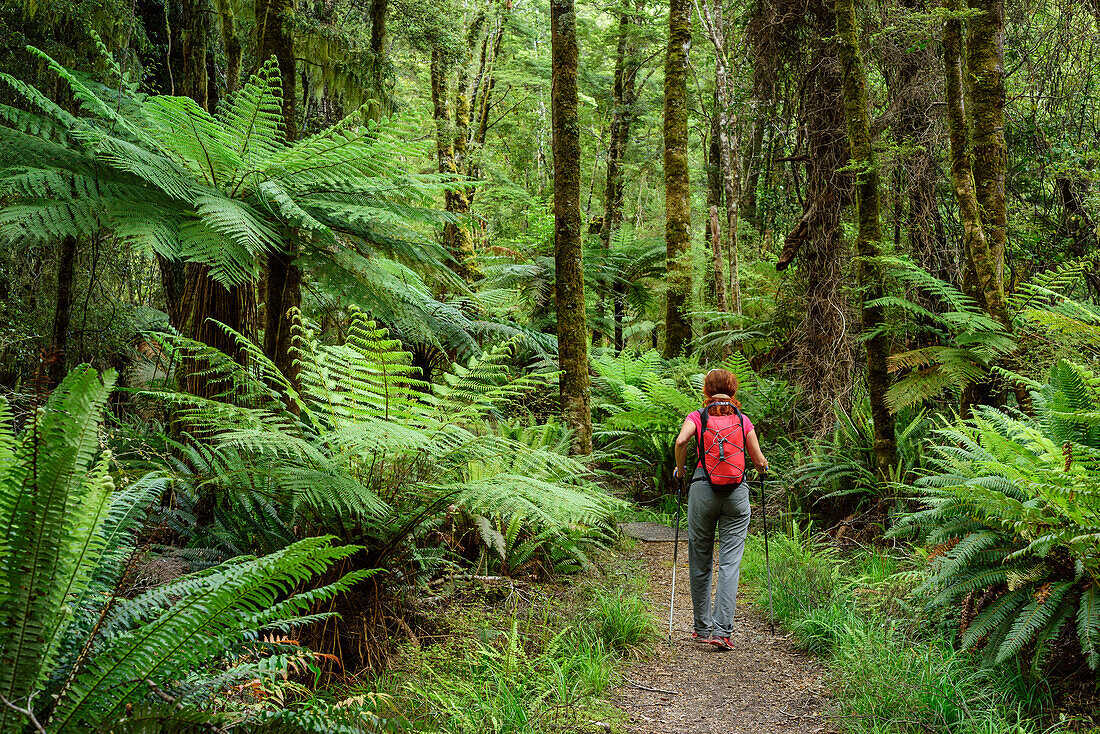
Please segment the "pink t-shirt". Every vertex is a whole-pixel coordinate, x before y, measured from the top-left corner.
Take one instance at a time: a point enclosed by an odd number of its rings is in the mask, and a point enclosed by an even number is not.
[[[696,430],[696,441],[698,437],[702,429],[702,424],[700,415],[698,411],[694,411],[686,417],[684,424],[693,423]],[[740,413],[743,419],[744,433],[746,440],[748,435],[754,430],[753,424],[747,415]],[[701,458],[697,464],[697,468],[702,466]]]

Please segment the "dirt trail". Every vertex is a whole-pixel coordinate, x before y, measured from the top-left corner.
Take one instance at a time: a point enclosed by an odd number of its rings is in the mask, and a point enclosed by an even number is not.
[[[615,689],[613,701],[629,717],[625,731],[634,734],[731,734],[735,732],[809,734],[824,734],[832,730],[821,713],[825,706],[819,668],[813,660],[795,649],[786,637],[770,635],[766,619],[761,619],[746,605],[739,604],[732,639],[739,649],[726,652],[690,641],[692,618],[685,541],[681,540],[676,582],[676,601],[673,617],[673,646],[660,642],[656,655],[632,668],[626,675],[628,682]],[[632,554],[643,564],[651,579],[647,601],[663,635],[667,635],[673,542],[640,543]]]

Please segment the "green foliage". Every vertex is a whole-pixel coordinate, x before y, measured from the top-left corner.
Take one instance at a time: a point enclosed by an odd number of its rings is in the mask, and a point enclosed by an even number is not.
[[[0,542],[0,651],[7,662],[0,674],[0,695],[11,704],[0,708],[0,727],[9,732],[31,723],[16,707],[30,711],[47,732],[69,732],[110,729],[125,719],[127,731],[237,719],[205,711],[209,692],[240,680],[286,674],[286,658],[277,654],[257,661],[233,661],[265,630],[284,629],[329,615],[300,616],[371,574],[359,570],[327,585],[311,588],[308,582],[357,551],[355,547],[334,547],[326,536],[304,540],[262,558],[244,558],[169,583],[129,599],[120,595],[121,575],[137,554],[134,543],[149,504],[165,489],[162,476],[153,474],[117,489],[110,473],[111,455],[100,447],[103,412],[115,378],[82,366],[71,374],[32,418],[24,434],[16,438],[5,410],[0,417]]]
[[[1081,649],[1093,670],[1100,668],[1096,590],[1100,572],[1098,471],[1100,467],[1100,379],[1090,371],[1065,360],[1053,368],[1049,383],[1037,396],[1038,420],[982,408],[969,421],[959,421],[940,432],[933,462],[934,473],[919,482],[917,490],[925,495],[928,508],[906,518],[895,531],[919,530],[926,543],[936,549],[937,556],[923,590],[932,606],[951,605],[965,598],[976,607],[976,617],[964,620],[963,648],[985,646],[987,661],[998,663],[1014,658],[1028,659],[1036,669],[1043,663],[1061,630],[1075,621]]]
[[[596,427],[593,435],[599,447],[599,457],[622,475],[637,475],[653,479],[658,489],[670,480],[674,462],[673,444],[686,416],[701,406],[703,374],[696,365],[686,361],[664,361],[654,350],[643,354],[601,355],[591,359],[594,372],[592,408]],[[743,356],[735,355],[720,365],[738,376],[741,390],[750,395],[759,382],[757,376]]]
[[[893,483],[912,478],[923,464],[923,450],[930,423],[924,412],[903,411],[894,425],[897,444],[897,464],[889,469],[889,482],[880,481],[874,470],[874,429],[869,400],[864,397],[847,411],[839,406],[834,407],[835,422],[832,434],[812,445],[809,458],[794,470],[794,484],[805,494],[823,498],[853,497],[876,502],[892,493]]]
[[[439,732],[546,732],[576,729],[601,708],[600,700],[616,680],[616,669],[658,636],[646,604],[635,591],[599,587],[581,607],[557,593],[542,604],[523,605],[524,613],[484,619],[480,610],[472,620],[459,622],[458,635],[443,635],[427,652],[408,651],[409,663],[401,680],[394,682],[395,705],[414,724]],[[454,627],[459,616],[453,609],[447,616],[447,626]]]
[[[202,473],[188,469],[177,474],[183,492],[212,495],[228,515],[261,516],[229,544],[236,552],[249,547],[255,537],[277,543],[285,528],[296,527],[300,533],[333,533],[366,546],[373,566],[412,554],[423,564],[438,556],[413,551],[420,539],[457,515],[493,517],[504,529],[517,519],[527,539],[539,537],[561,549],[569,531],[605,526],[619,504],[591,485],[588,467],[563,453],[565,441],[549,441],[535,428],[516,439],[514,428],[494,428],[494,422],[527,395],[546,388],[548,375],[513,375],[509,357],[512,346],[506,343],[456,368],[430,389],[418,380],[409,354],[361,314],[356,314],[344,345],[324,345],[305,332],[297,342],[304,394],[290,393],[290,405],[271,393],[271,384],[287,387],[273,364],[255,347],[242,340],[253,365],[249,370],[203,345],[176,338],[171,344],[183,359],[204,359],[227,392],[210,401],[172,392],[164,393],[189,435],[203,438]],[[518,526],[512,534],[511,552],[518,553],[522,544]],[[219,522],[212,532],[224,535],[231,527]],[[579,536],[572,552],[580,552]]]
[[[887,403],[895,413],[906,407],[917,406],[951,388],[959,392],[967,385],[981,381],[995,361],[1015,351],[1018,345],[1005,327],[987,314],[979,304],[952,285],[936,278],[915,265],[901,260],[887,259],[893,276],[906,286],[924,291],[943,307],[933,311],[901,296],[886,296],[867,305],[895,309],[906,317],[905,323],[921,338],[940,342],[891,355],[889,362],[891,371],[904,374],[887,391]]]
[[[318,134],[289,143],[283,138],[278,68],[268,61],[218,114],[212,116],[187,97],[143,96],[120,81],[117,90],[88,83],[41,52],[35,51],[80,103],[80,113],[73,115],[11,75],[0,75],[35,112],[0,106],[0,189],[6,200],[0,215],[0,235],[10,240],[51,245],[68,236],[89,239],[108,231],[139,254],[205,264],[214,278],[228,285],[255,281],[268,251],[294,251],[328,290],[351,295],[407,338],[476,351],[466,331],[472,326],[458,308],[437,301],[422,277],[428,271],[454,291],[462,287],[446,267],[447,254],[426,234],[455,218],[437,209],[433,200],[443,192],[445,176],[414,172],[409,163],[424,154],[416,119],[365,121],[358,110]]]
[[[872,304],[895,309],[905,319],[900,322],[919,341],[939,342],[891,355],[890,370],[902,376],[888,390],[887,400],[893,412],[919,405],[949,389],[960,391],[967,385],[988,379],[991,372],[1010,382],[1029,384],[1028,374],[1035,374],[1058,357],[1083,350],[1095,352],[1096,337],[1100,332],[1100,311],[1094,306],[1066,296],[1092,265],[1086,261],[1076,262],[1048,272],[1041,272],[1018,286],[1009,301],[1013,316],[1012,333],[985,313],[974,300],[952,286],[907,261],[887,259],[898,282],[926,293],[941,307],[931,310],[903,297],[887,296]],[[1003,365],[1021,346],[1031,358],[1030,362],[1013,362],[1016,372],[1006,370]]]
[[[844,554],[811,534],[797,528],[790,534],[772,534],[770,550],[776,617],[802,646],[824,658],[825,679],[841,731],[857,734],[925,734],[929,732],[941,734],[1038,734],[1072,730],[1058,726],[1044,727],[1037,722],[1049,700],[1044,684],[1029,683],[1008,667],[981,668],[969,653],[954,649],[950,641],[932,633],[933,621],[918,615],[911,594],[923,576],[913,559],[868,549]],[[766,611],[767,597],[763,545],[759,536],[750,536],[742,566],[742,582],[747,595]]]

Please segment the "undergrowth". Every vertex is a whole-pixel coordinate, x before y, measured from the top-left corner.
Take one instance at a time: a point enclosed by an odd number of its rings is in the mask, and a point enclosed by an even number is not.
[[[482,589],[467,592],[433,613],[444,632],[433,639],[405,645],[396,656],[390,674],[369,684],[369,694],[382,702],[404,729],[458,734],[555,731],[580,732],[601,730],[622,716],[606,700],[621,665],[640,654],[659,636],[640,595],[640,580],[631,577],[626,583],[581,584],[575,587],[519,585],[506,589]]]
[[[976,655],[953,647],[950,629],[934,633],[937,624],[920,616],[920,605],[907,602],[908,593],[922,580],[914,558],[900,553],[868,549],[843,554],[796,527],[791,534],[772,533],[769,540],[772,576],[772,600],[776,622],[791,633],[800,646],[825,660],[826,684],[833,698],[831,714],[838,729],[855,734],[910,734],[925,733],[964,734],[1052,734],[1056,732],[1089,730],[1093,722],[1083,718],[1060,716],[1058,721],[1040,720],[1040,713],[1052,711],[1049,693],[1041,681],[1028,678],[1026,669],[1005,665],[984,669]],[[767,614],[768,592],[762,536],[753,535],[748,540],[741,568],[745,594]]]

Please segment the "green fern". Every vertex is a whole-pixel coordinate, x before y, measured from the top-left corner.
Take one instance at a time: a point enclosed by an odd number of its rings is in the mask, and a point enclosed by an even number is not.
[[[301,262],[334,292],[343,292],[394,326],[405,340],[477,353],[472,324],[460,308],[437,301],[425,280],[428,275],[460,294],[465,287],[447,267],[448,253],[428,233],[454,219],[435,205],[447,183],[445,176],[417,173],[408,166],[424,153],[417,119],[365,122],[359,110],[319,134],[289,143],[282,138],[279,72],[273,62],[265,63],[222,111],[212,116],[187,97],[142,96],[132,88],[110,89],[88,85],[44,53],[30,49],[56,73],[81,105],[81,114],[73,116],[18,79],[1,74],[1,78],[37,112],[0,109],[0,237],[50,245],[67,236],[90,239],[108,231],[136,251],[209,266],[212,277],[228,285],[256,280],[267,252],[287,249],[294,231]]]
[[[258,348],[248,346],[251,367],[247,369],[202,345],[176,338],[165,345],[183,359],[207,360],[230,388],[211,401],[173,392],[152,393],[170,401],[189,435],[202,436],[206,445],[185,462],[176,476],[188,506],[203,491],[219,498],[216,517],[232,517],[238,509],[247,513],[243,522],[217,520],[216,526],[191,532],[208,533],[229,553],[249,549],[251,533],[259,531],[267,549],[286,534],[279,528],[294,527],[305,533],[333,533],[367,547],[371,565],[395,561],[394,556],[420,557],[419,541],[453,508],[475,515],[519,521],[531,533],[605,524],[620,504],[592,486],[590,469],[567,454],[568,441],[549,441],[537,430],[517,432],[499,419],[533,392],[547,389],[552,375],[515,375],[511,366],[512,343],[486,350],[482,358],[458,364],[431,388],[418,380],[408,352],[360,313],[355,312],[345,345],[323,345],[308,332],[300,331],[296,349],[302,368],[303,393],[291,393],[291,406],[271,393],[267,380],[278,373]]]
[[[32,712],[39,728],[51,733],[115,729],[125,718],[127,730],[201,722],[217,723],[237,717],[200,711],[208,698],[186,699],[189,692],[254,675],[252,668],[226,666],[224,656],[260,630],[288,628],[326,616],[300,616],[373,573],[372,569],[353,572],[326,586],[310,588],[309,581],[359,550],[355,546],[335,547],[327,536],[300,541],[262,558],[245,558],[186,577],[128,600],[116,596],[119,577],[134,552],[133,541],[145,518],[145,511],[166,488],[167,475],[155,472],[117,489],[112,480],[110,454],[99,447],[103,413],[114,379],[82,366],[69,375],[34,415],[26,432],[16,439],[6,407],[0,413],[0,654],[7,663],[0,672],[0,694],[14,705]],[[0,728],[10,732],[30,723],[13,706],[0,707]],[[154,701],[154,692],[178,702],[169,709]]]
[[[928,507],[904,518],[890,533],[921,532],[928,544],[947,549],[934,560],[929,578],[921,588],[932,606],[949,606],[971,593],[985,600],[961,641],[965,647],[985,645],[990,663],[1029,656],[1037,667],[1048,645],[1074,616],[1082,652],[1094,670],[1100,667],[1097,582],[1100,575],[1100,437],[1095,416],[1100,408],[1100,381],[1087,369],[1064,360],[1053,367],[1048,384],[1034,394],[1038,416],[1036,420],[983,407],[972,418],[941,429],[933,454],[932,472],[913,489],[925,496]]]

